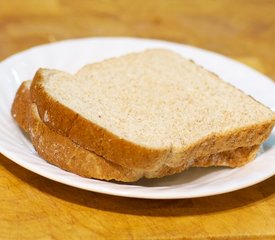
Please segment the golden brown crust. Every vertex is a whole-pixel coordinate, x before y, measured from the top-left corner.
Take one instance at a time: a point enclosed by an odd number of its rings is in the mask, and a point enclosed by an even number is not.
[[[47,161],[61,168],[85,177],[95,178],[109,180],[115,180],[128,182],[135,181],[142,177],[143,175],[148,178],[161,177],[181,172],[191,166],[207,167],[208,166],[226,166],[235,167],[240,166],[253,159],[259,147],[260,146],[254,146],[246,148],[239,148],[232,151],[223,152],[204,157],[200,157],[194,160],[184,162],[181,166],[174,168],[164,165],[159,169],[155,171],[145,171],[137,169],[129,169],[113,163],[106,160],[72,142],[69,138],[63,136],[49,129],[41,120],[37,112],[36,106],[33,103],[31,111],[31,105],[28,82],[24,82],[19,88],[13,104],[12,111],[14,117],[18,124],[26,131],[30,130],[31,139],[38,153]],[[26,117],[30,115],[30,119]]]
[[[250,147],[238,148],[233,151],[228,151],[217,153],[218,154],[213,154],[209,156],[199,157],[194,160],[190,161],[185,161],[181,166],[174,168],[169,167],[167,166],[163,166],[159,171],[154,173],[154,177],[159,178],[164,176],[171,175],[182,172],[190,167],[203,167],[222,166],[234,168],[235,167],[240,167],[253,160],[255,157],[259,149],[259,145],[257,145]],[[150,177],[145,174],[145,177],[150,178],[152,178],[152,176]]]
[[[258,145],[253,145],[255,146],[247,147],[242,147],[238,148],[234,151],[229,151],[223,152],[219,154],[214,154],[210,156],[199,157],[194,160],[194,166],[199,167],[221,166],[230,166],[231,168],[240,167],[246,164],[251,161],[255,158],[260,146]]]
[[[85,177],[109,180],[114,180],[128,182],[136,181],[143,176],[142,171],[127,169],[111,162],[109,162],[93,153],[86,150],[74,143],[68,138],[61,135],[49,129],[40,119],[35,104],[32,104],[30,123],[30,134],[32,142],[39,155],[49,162],[63,169]]]
[[[268,121],[253,125],[218,134],[212,134],[199,141],[182,148],[180,150],[171,148],[167,149],[159,149],[147,148],[122,139],[108,131],[87,120],[70,109],[64,106],[49,95],[43,87],[44,81],[42,68],[36,74],[32,83],[31,90],[31,94],[32,102],[36,103],[38,108],[39,114],[43,121],[45,114],[49,117],[50,121],[44,121],[45,124],[55,131],[67,137],[84,148],[97,154],[113,162],[125,167],[134,168],[150,169],[156,166],[160,166],[167,162],[171,162],[170,167],[178,167],[178,164],[173,165],[174,162],[178,163],[203,156],[208,156],[215,153],[229,151],[241,147],[248,147],[261,144],[269,135],[275,123],[275,118]]]
[[[49,96],[45,90],[42,83],[43,81],[42,77],[40,73],[41,69],[37,71],[37,72],[32,82],[30,90],[31,95],[31,101],[37,105],[38,110],[41,120],[52,129],[53,129],[57,132],[66,136],[70,129],[72,124],[78,115],[66,107],[62,105]],[[46,114],[50,122],[45,119]]]
[[[21,128],[26,132],[28,132],[29,122],[29,107],[31,103],[30,96],[30,92],[27,85],[31,84],[30,83],[30,81],[26,81],[21,84],[16,93],[15,98],[12,105],[11,113],[13,117]]]

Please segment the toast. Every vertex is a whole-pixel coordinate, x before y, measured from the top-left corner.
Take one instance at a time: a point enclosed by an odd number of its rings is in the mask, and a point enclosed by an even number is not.
[[[126,182],[133,182],[143,177],[152,178],[160,177],[170,175],[181,172],[189,167],[193,167],[198,166],[202,167],[213,166],[223,166],[238,167],[252,160],[255,156],[259,148],[257,145],[245,148],[238,148],[233,151],[229,151],[215,154],[205,157],[200,157],[194,160],[188,161],[188,164],[184,164],[176,168],[164,166],[157,171],[144,170],[140,169],[129,169],[113,163],[85,149],[71,141],[70,139],[61,135],[47,127],[40,118],[38,114],[36,105],[30,102],[30,80],[22,83],[17,92],[12,108],[12,115],[18,124],[24,131],[29,133],[32,142],[39,155],[49,162],[63,169],[85,177],[109,180],[114,180]]]
[[[275,123],[275,116],[273,112],[249,96],[222,80],[217,76],[192,62],[171,51],[158,49],[153,49],[138,53],[134,53],[85,66],[77,74],[73,75],[57,70],[42,69],[38,70],[31,84],[31,94],[32,102],[36,104],[41,120],[52,130],[70,139],[75,143],[107,160],[127,168],[155,171],[165,167],[173,169],[186,165],[198,158],[205,157],[222,152],[232,151],[238,148],[248,148],[259,145],[268,137]]]

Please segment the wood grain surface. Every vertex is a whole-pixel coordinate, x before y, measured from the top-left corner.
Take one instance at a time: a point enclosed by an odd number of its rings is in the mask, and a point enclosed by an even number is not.
[[[201,239],[205,238],[218,239],[275,239],[275,176],[254,186],[231,193],[204,198],[176,200],[145,200],[116,197],[85,191],[54,182],[24,169],[0,154],[0,239],[142,239]],[[0,60],[20,51],[36,45],[71,38],[98,36],[131,36],[160,39],[189,44],[221,53],[250,65],[274,79],[275,75],[274,61],[275,53],[275,0],[194,0],[151,0],[129,1],[125,0],[113,1],[103,0],[99,1],[47,0],[43,1],[35,0],[0,0]]]

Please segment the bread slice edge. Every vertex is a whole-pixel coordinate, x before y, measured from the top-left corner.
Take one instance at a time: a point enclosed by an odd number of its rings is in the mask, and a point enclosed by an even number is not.
[[[74,143],[68,138],[61,135],[48,128],[41,120],[38,114],[35,104],[31,104],[30,97],[30,93],[28,89],[30,82],[24,82],[18,89],[11,111],[14,118],[21,128],[25,131],[30,133],[33,144],[38,153],[47,161],[63,169],[77,174],[86,177],[110,180],[114,180],[128,182],[136,181],[142,177],[153,178],[157,178],[181,172],[190,167],[224,166],[237,167],[241,166],[250,161],[254,158],[259,148],[257,145],[246,148],[239,148],[232,151],[223,152],[204,157],[200,157],[196,159],[185,162],[179,167],[174,168],[164,165],[160,168],[156,170],[149,170],[145,171],[140,169],[128,169],[107,161],[104,159]]]

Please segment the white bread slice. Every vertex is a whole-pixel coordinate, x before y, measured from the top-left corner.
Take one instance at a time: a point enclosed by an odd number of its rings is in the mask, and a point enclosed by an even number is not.
[[[57,70],[40,69],[36,74],[32,83],[31,90],[32,101],[37,104],[39,114],[44,123],[53,130],[71,139],[76,143],[89,150],[113,162],[125,167],[147,169],[159,169],[164,165],[171,167],[178,167],[190,160],[220,152],[228,151],[241,147],[247,147],[261,144],[269,135],[275,122],[275,116],[273,112],[255,100],[201,67],[177,54],[167,50],[148,50],[141,53],[135,53],[86,66],[74,76]]]
[[[175,174],[184,170],[191,166],[195,167],[222,166],[238,167],[243,165],[252,160],[255,156],[260,146],[253,146],[245,148],[239,148],[232,151],[224,152],[205,157],[200,157],[189,163],[189,165],[185,164],[176,168],[170,168],[165,166],[157,171],[146,171],[139,169],[129,169],[113,163],[106,160],[72,142],[69,138],[63,136],[49,129],[41,120],[38,114],[35,104],[32,104],[30,100],[30,92],[29,90],[31,81],[24,81],[21,85],[18,90],[12,106],[12,115],[21,128],[26,132],[30,133],[31,139],[34,146],[38,153],[47,161],[63,169],[77,174],[86,177],[108,180],[114,180],[128,182],[136,181],[142,177],[152,178]]]

